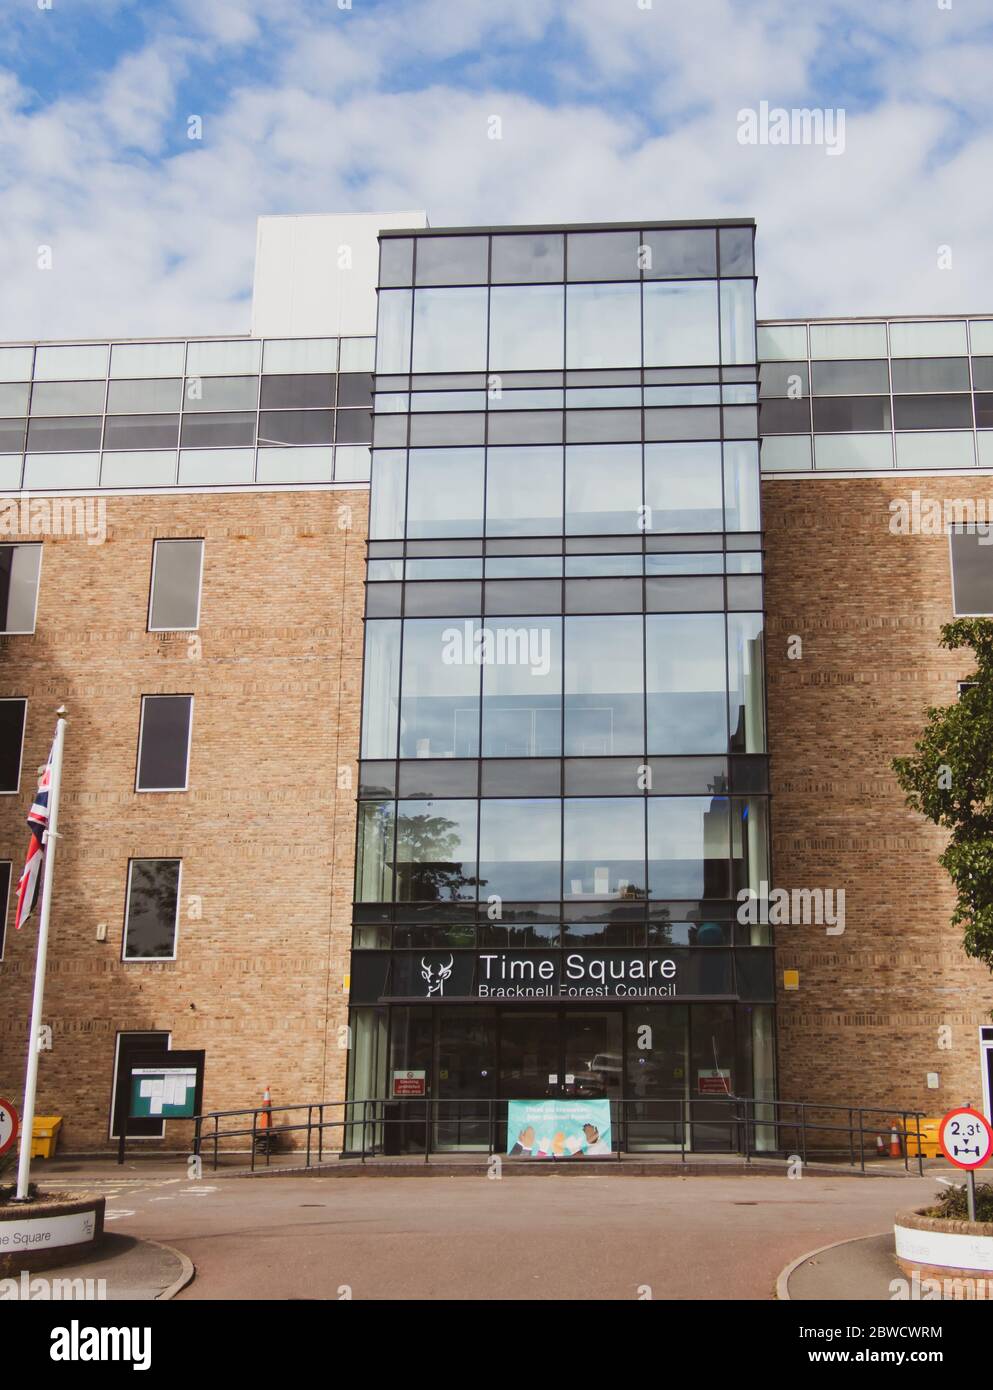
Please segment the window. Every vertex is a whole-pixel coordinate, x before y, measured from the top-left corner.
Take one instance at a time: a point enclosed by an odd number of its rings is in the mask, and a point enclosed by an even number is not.
[[[193,696],[188,695],[142,696],[136,784],[136,791],[178,791],[187,790]]]
[[[2,698],[0,702],[0,794],[16,794],[19,789],[24,730],[27,701],[22,698]]]
[[[123,957],[125,961],[161,959],[175,959],[178,922],[179,895],[182,860],[178,859],[131,859],[129,863]]]
[[[484,454],[482,449],[412,449],[410,453],[407,508],[407,535],[411,538],[482,535],[483,526],[483,468]]]
[[[567,238],[567,278],[571,281],[623,281],[640,279],[640,234],[636,231],[620,231],[570,233]]]
[[[441,237],[425,236],[416,239],[416,285],[466,285],[483,284],[487,281],[488,240],[487,236],[465,236]]]
[[[641,753],[644,749],[644,645],[642,616],[571,617],[565,620],[565,750],[566,755],[595,756]]]
[[[403,637],[399,757],[441,758],[478,756],[481,665],[478,661],[477,638],[478,620],[420,619],[405,621]]]
[[[203,550],[203,540],[158,540],[154,542],[148,626],[150,631],[194,630],[199,626],[199,619]]]
[[[487,287],[473,288],[418,290],[415,297],[414,313],[412,370],[416,373],[482,371],[486,366],[487,342]]]
[[[563,478],[563,450],[554,446],[519,446],[488,449],[486,476],[486,531],[489,536],[556,535],[562,531]]]
[[[495,894],[506,901],[546,901],[560,897],[561,805],[558,801],[538,800],[484,800],[480,806],[479,895],[481,901]]]
[[[644,268],[644,279],[710,278],[717,273],[715,233],[713,229],[687,229],[651,229],[644,232],[643,241],[648,250],[648,262]]]
[[[641,289],[639,284],[607,284],[571,284],[567,290],[567,319],[566,364],[569,369],[601,369],[639,366],[641,361]]]
[[[765,751],[764,658],[764,630],[762,614],[741,612],[728,614],[729,718],[732,752],[760,753]]]
[[[638,534],[642,496],[642,449],[640,443],[597,446],[571,446],[566,452],[566,532],[570,534]]]
[[[254,445],[256,437],[256,418],[254,412],[232,412],[225,413],[185,414],[183,418],[181,441],[183,448],[209,448],[234,447]]]
[[[182,379],[113,380],[108,384],[107,414],[159,414],[179,412],[182,396]]]
[[[497,235],[492,238],[491,271],[492,284],[500,284],[554,282],[563,280],[563,234],[543,234],[519,234]]]
[[[646,620],[648,752],[659,754],[688,754],[727,751],[725,624],[722,614],[649,615]]]
[[[103,447],[108,450],[176,449],[179,436],[179,415],[136,415],[108,416]]]
[[[489,368],[491,372],[562,368],[564,351],[564,289],[557,285],[526,285],[517,287],[496,287],[491,290]]]
[[[410,800],[397,803],[396,888],[398,901],[454,901],[475,899],[477,882],[476,867],[477,824],[479,803],[473,800]]]
[[[813,363],[813,394],[818,396],[887,394],[889,390],[888,364],[885,360],[838,360]],[[896,380],[896,366],[894,362],[894,383]]]
[[[328,410],[280,410],[261,412],[259,423],[259,443],[265,445],[315,445],[332,443],[332,412]]]
[[[653,797],[648,799],[648,866],[651,898],[675,899],[727,898],[730,894],[730,838],[729,803],[727,798],[692,797]]]
[[[661,282],[644,285],[644,362],[646,367],[671,366],[687,364],[710,364],[718,362],[720,354],[718,308],[716,282]]]
[[[496,659],[483,665],[482,757],[523,758],[559,756],[561,749],[562,685],[562,619],[558,617],[536,617],[525,620],[512,618],[487,618],[487,629],[491,631]]]
[[[335,378],[329,374],[285,374],[263,376],[261,387],[261,409],[274,409],[329,408],[334,404],[335,390]]]
[[[100,416],[89,417],[34,417],[29,421],[27,447],[28,451],[49,452],[99,450],[102,430],[102,420]]]
[[[82,416],[103,412],[105,387],[103,381],[83,381],[79,382],[36,382],[33,387],[31,401],[31,414],[38,416]]]
[[[9,904],[12,866],[11,861],[0,861],[0,915],[0,956],[0,961],[2,961],[4,954],[6,928],[9,912]]]
[[[954,616],[993,616],[993,531],[989,524],[954,525],[949,531],[953,603]]]
[[[648,529],[655,532],[691,532],[720,531],[723,526],[721,447],[717,442],[652,443],[645,446],[645,499],[648,509],[646,520]]]
[[[567,799],[564,803],[563,834],[563,899],[601,898],[643,899],[645,895],[645,802],[642,797]]]
[[[396,752],[398,725],[398,704],[401,625],[399,620],[370,621],[366,623],[362,719],[362,758],[394,758]]]
[[[36,616],[42,549],[41,544],[0,544],[0,632],[7,634],[29,634],[35,631]]]

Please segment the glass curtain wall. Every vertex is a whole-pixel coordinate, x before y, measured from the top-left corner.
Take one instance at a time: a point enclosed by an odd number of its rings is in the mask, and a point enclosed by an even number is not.
[[[769,880],[763,602],[752,226],[716,225],[383,235],[379,299],[356,889],[355,942],[397,1027],[398,1066],[424,1056],[429,1096],[453,1101],[437,1128],[439,1143],[482,1142],[477,1114],[463,1131],[455,1101],[485,1083],[523,1085],[531,1072],[499,1061],[515,1047],[507,1011],[480,1002],[480,952],[499,946],[532,952],[558,970],[566,950],[608,945],[622,954],[674,948],[703,952],[683,970],[687,998],[615,1005],[624,1040],[588,1060],[620,1107],[630,1099],[647,1106],[624,1142],[682,1142],[682,1125],[715,1144],[714,1087],[772,1088],[771,1026],[750,1023],[773,1000],[768,928],[738,923],[738,894]],[[543,1055],[527,1062],[561,1091],[574,1050],[566,996],[554,993]],[[640,1017],[650,1017],[656,1050],[637,1046]],[[424,1010],[447,1020],[422,1034]],[[597,1020],[589,1036],[613,1035]]]

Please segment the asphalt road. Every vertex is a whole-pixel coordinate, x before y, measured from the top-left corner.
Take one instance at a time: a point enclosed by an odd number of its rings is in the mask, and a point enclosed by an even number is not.
[[[183,1163],[134,1165],[111,1177],[106,1167],[73,1173],[59,1186],[84,1186],[108,1195],[108,1230],[165,1242],[191,1257],[197,1277],[178,1299],[663,1299],[667,1300],[772,1299],[778,1272],[800,1255],[831,1242],[888,1231],[896,1210],[924,1203],[939,1189],[935,1177],[762,1176],[626,1177],[604,1174],[528,1177],[287,1177],[243,1179],[205,1175],[202,1181],[189,1181]]]

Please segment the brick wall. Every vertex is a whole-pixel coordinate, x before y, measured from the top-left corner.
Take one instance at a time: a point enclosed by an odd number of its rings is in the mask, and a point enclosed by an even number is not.
[[[253,1106],[270,1084],[275,1104],[343,1095],[346,1053],[337,1043],[346,1017],[355,788],[361,685],[362,601],[368,492],[355,491],[108,497],[106,543],[92,546],[82,537],[45,539],[36,635],[1,639],[0,692],[29,700],[20,796],[0,798],[0,857],[12,859],[15,881],[26,849],[25,816],[62,701],[70,708],[44,1019],[53,1027],[53,1050],[41,1059],[38,1113],[64,1115],[63,1143],[70,1149],[107,1146],[116,1031],[169,1030],[174,1048],[206,1048],[205,1107]],[[121,959],[128,858],[183,857],[177,961],[124,964]],[[141,695],[194,693],[189,792],[134,794]],[[146,632],[152,541],[170,535],[205,537],[201,627],[196,635]],[[5,958],[0,968],[0,1093],[21,1099],[37,919],[14,935],[12,893]],[[174,1121],[167,1126],[168,1147],[181,1147],[190,1128]],[[107,923],[107,942],[96,941],[99,923]]]
[[[962,953],[960,929],[949,926],[954,894],[936,859],[944,844],[943,834],[908,810],[890,767],[891,757],[911,753],[929,704],[947,704],[957,697],[956,681],[969,671],[968,654],[946,652],[937,645],[939,627],[953,617],[947,536],[892,535],[889,502],[916,489],[926,498],[993,497],[990,477],[894,477],[890,479],[769,479],[762,484],[767,553],[767,656],[773,803],[773,878],[777,887],[845,887],[846,932],[829,937],[821,926],[777,928],[780,1096],[915,1108],[934,1115],[966,1100],[981,1101],[977,1030],[993,1010],[993,977]],[[783,969],[799,969],[799,991],[782,992]],[[802,637],[802,658],[788,659],[788,638]],[[939,1073],[940,1089],[926,1089],[927,1072]]]

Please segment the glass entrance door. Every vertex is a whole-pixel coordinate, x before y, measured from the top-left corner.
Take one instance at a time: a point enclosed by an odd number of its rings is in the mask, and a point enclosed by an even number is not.
[[[560,1094],[561,1070],[558,1010],[505,1010],[501,1017],[500,1067],[500,1096],[505,1099],[532,1099],[555,1098]]]
[[[689,1009],[679,1005],[631,1005],[625,1013],[627,1038],[625,1129],[626,1147],[631,1150],[652,1150],[690,1147],[688,1116],[689,1079],[688,1056]]]
[[[432,1107],[433,1128],[432,1147],[439,1151],[459,1151],[486,1150],[491,1142],[496,1115],[492,1101],[496,1094],[495,1037],[496,1014],[488,1008],[470,1007],[439,1009],[435,1046],[434,1070],[436,1103]]]
[[[620,1098],[623,1067],[622,1019],[618,1009],[577,1013],[569,1011],[563,1017],[563,1056],[560,1095],[567,1097],[616,1099]]]

